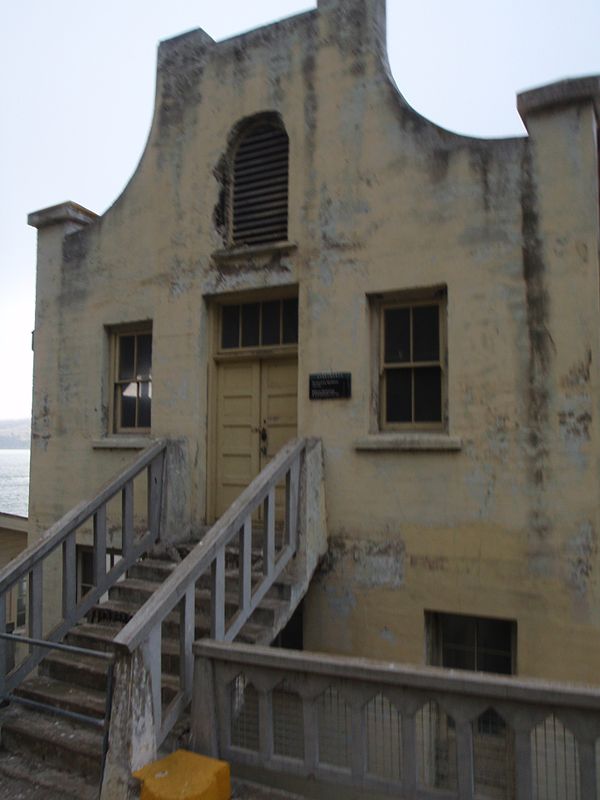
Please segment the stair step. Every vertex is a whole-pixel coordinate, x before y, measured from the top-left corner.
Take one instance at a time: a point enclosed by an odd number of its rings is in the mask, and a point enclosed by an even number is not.
[[[34,675],[25,680],[15,693],[17,696],[70,711],[102,719],[105,713],[106,696],[104,692],[82,687],[53,678],[46,675]]]
[[[105,652],[109,652],[113,650],[112,644],[113,640],[118,634],[124,625],[120,623],[107,624],[82,622],[75,626],[65,637],[65,644],[83,648]]]
[[[127,579],[117,583],[110,589],[109,600],[126,601],[140,605],[152,596],[156,588],[156,583],[135,579]],[[284,600],[274,597],[266,596],[255,611],[253,615],[253,622],[272,625],[278,615],[285,610],[287,604]],[[207,588],[196,589],[195,596],[197,610],[208,619],[211,607],[211,590]],[[230,592],[225,595],[226,613],[229,617],[239,609],[239,599],[237,593]]]
[[[92,781],[98,781],[100,777],[102,742],[102,735],[101,731],[54,716],[12,706],[2,721],[1,737],[4,748],[10,752],[27,753],[56,769],[69,765],[69,770]]]
[[[5,793],[4,797],[20,798],[37,797],[46,800],[98,800],[98,786],[96,782],[90,782],[79,776],[58,769],[54,769],[46,763],[34,760],[30,757],[25,758],[18,754],[9,752],[0,752],[0,774],[9,780],[10,795]]]
[[[153,580],[158,583],[163,583],[178,565],[171,561],[148,558],[139,561],[130,568],[127,573],[127,578],[137,578],[149,580]]]

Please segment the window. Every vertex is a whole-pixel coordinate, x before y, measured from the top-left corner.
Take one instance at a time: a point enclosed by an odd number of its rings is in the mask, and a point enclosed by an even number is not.
[[[281,300],[274,300],[221,306],[221,332],[220,343],[221,349],[225,350],[298,344],[298,298],[289,298]]]
[[[276,117],[264,116],[245,127],[234,148],[231,167],[230,208],[230,245],[257,245],[287,240],[288,234],[288,190],[289,144],[287,133]]]
[[[401,430],[407,428],[441,430],[445,425],[445,290],[440,290],[428,298],[411,301],[383,302],[380,307],[380,428]]]
[[[114,333],[114,432],[126,432],[130,431],[147,432],[151,427],[151,408],[152,386],[151,382],[152,364],[152,333],[150,327]]]
[[[430,663],[449,668],[508,674],[514,674],[514,643],[516,623],[506,620],[437,613],[427,614],[430,639],[430,648],[429,659]]]

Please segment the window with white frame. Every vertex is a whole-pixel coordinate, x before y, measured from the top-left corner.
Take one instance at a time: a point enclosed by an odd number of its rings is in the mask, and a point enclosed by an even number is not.
[[[380,428],[384,430],[443,430],[446,426],[446,293],[442,288],[426,295],[402,295],[386,298],[378,304],[379,314],[379,347],[380,379],[379,394]]]
[[[113,417],[113,427],[115,432],[149,432],[151,428],[152,372],[152,329],[150,323],[113,332],[113,396],[114,400]]]

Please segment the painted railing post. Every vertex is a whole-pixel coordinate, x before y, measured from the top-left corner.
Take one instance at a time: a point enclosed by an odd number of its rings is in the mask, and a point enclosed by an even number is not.
[[[224,548],[221,548],[212,564],[212,592],[211,615],[211,636],[216,640],[223,640],[225,635],[225,553]]]
[[[531,733],[530,726],[523,724],[515,725],[515,786],[516,800],[530,800],[532,795],[532,763],[531,740]]]
[[[457,756],[458,780],[459,794],[460,800],[473,800],[474,796],[474,769],[473,750],[472,727],[470,720],[462,718],[455,718],[456,726]]]
[[[264,530],[263,553],[263,572],[266,577],[271,577],[274,571],[275,561],[275,487],[271,487],[264,502]]]
[[[411,712],[403,712],[401,719],[402,753],[401,774],[406,800],[414,800],[417,795],[417,783],[418,767],[417,752],[416,729],[416,715],[414,710]]]
[[[124,486],[122,492],[122,552],[124,557],[127,557],[133,545],[134,535],[134,497],[133,480],[129,480]]]
[[[193,694],[191,718],[192,723],[191,736],[191,747],[193,751],[215,758],[220,758],[218,735],[219,722],[217,714],[217,698],[215,692],[214,662],[210,659],[196,658],[194,669],[194,684],[195,690]]]
[[[76,541],[75,530],[64,540],[62,548],[62,613],[64,618],[68,618],[73,612],[77,601],[76,594]]]
[[[95,586],[99,586],[104,581],[106,574],[106,558],[107,522],[106,505],[102,505],[94,515],[93,532],[94,537],[93,552],[93,578]]]
[[[0,639],[0,701],[4,698],[6,691],[6,676],[8,669],[8,642],[4,639]],[[2,593],[0,596],[0,633],[6,633],[6,593]]]
[[[252,520],[250,515],[245,520],[242,528],[240,532],[240,544],[239,551],[240,555],[239,568],[239,604],[241,609],[246,612],[250,605],[251,600],[252,578]]]
[[[109,732],[109,748],[107,753],[101,791],[101,800],[133,800],[137,795],[137,790],[131,787],[131,774],[157,758],[156,724],[154,709],[152,678],[141,647],[133,653],[121,650],[117,653],[112,710]]]

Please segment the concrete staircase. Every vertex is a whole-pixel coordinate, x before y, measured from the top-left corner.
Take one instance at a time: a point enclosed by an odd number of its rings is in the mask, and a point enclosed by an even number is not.
[[[0,713],[0,775],[29,781],[39,788],[39,798],[60,790],[62,796],[87,800],[98,796],[102,754],[102,729],[22,704],[16,700]],[[149,557],[140,560],[109,590],[108,598],[94,606],[85,618],[67,634],[63,643],[95,651],[110,651],[113,639],[175,568],[177,559],[186,556],[198,542],[188,542],[178,546],[175,558]],[[19,698],[102,720],[105,710],[107,674],[107,664],[90,655],[50,651],[35,674],[26,679],[14,694]],[[241,642],[266,645],[271,644],[282,630],[301,598],[287,569],[277,580],[236,639]],[[176,692],[179,666],[179,614],[171,613],[163,624],[162,655],[162,693],[164,702],[170,700]],[[225,593],[227,614],[236,612],[239,603],[238,568],[239,554],[236,546],[229,546],[226,552]],[[210,634],[210,574],[199,580],[196,590],[196,639]],[[164,744],[165,751],[186,744],[186,721],[182,720]],[[262,568],[262,549],[254,548],[252,554],[252,582],[260,580]],[[252,540],[260,543],[258,533]]]

